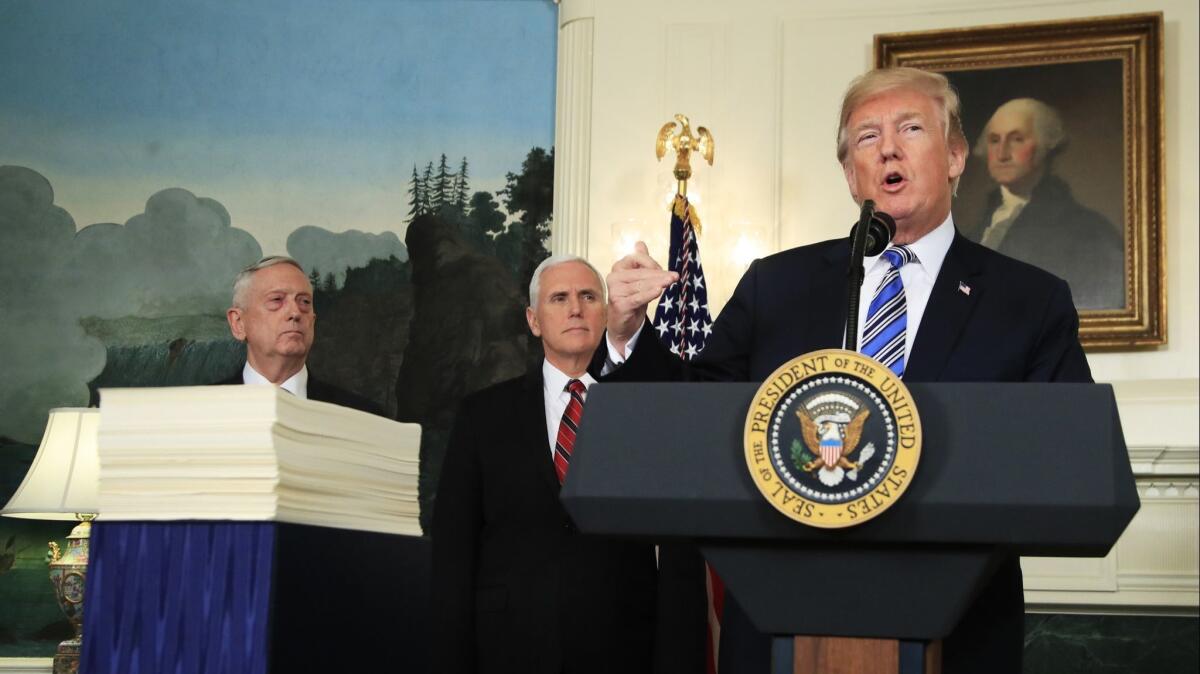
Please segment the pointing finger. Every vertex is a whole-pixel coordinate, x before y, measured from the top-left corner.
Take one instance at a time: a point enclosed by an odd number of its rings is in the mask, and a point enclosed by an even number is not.
[[[640,269],[662,269],[661,265],[650,256],[647,248],[644,242],[639,241],[635,245],[635,251],[623,257],[614,264],[612,270],[614,272],[623,270]]]

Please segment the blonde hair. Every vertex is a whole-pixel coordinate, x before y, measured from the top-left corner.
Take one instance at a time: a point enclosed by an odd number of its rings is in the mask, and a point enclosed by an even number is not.
[[[845,92],[842,103],[837,134],[837,158],[840,164],[845,165],[849,154],[849,134],[847,126],[852,113],[868,99],[885,92],[898,89],[912,90],[925,95],[936,102],[942,114],[942,126],[947,145],[958,144],[966,151],[968,146],[962,127],[960,101],[958,94],[945,76],[938,73],[907,67],[892,67],[872,70],[854,79]],[[952,184],[952,191],[956,192],[958,181],[956,177]]]

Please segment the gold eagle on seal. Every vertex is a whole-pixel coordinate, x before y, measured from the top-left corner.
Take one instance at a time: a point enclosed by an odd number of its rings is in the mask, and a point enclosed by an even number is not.
[[[802,470],[811,473],[816,470],[826,468],[831,470],[836,467],[841,467],[847,470],[858,470],[861,464],[850,461],[847,457],[858,447],[865,423],[870,414],[868,409],[862,408],[845,426],[843,435],[841,425],[834,421],[828,420],[818,422],[812,418],[807,410],[801,408],[795,412],[802,426],[802,436],[805,444],[816,458],[803,466]]]

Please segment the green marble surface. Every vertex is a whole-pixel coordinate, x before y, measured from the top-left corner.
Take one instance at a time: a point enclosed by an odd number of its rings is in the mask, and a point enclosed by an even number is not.
[[[1195,674],[1200,667],[1200,619],[1183,617],[1056,615],[1027,614],[1025,622],[1025,641],[1024,674]]]

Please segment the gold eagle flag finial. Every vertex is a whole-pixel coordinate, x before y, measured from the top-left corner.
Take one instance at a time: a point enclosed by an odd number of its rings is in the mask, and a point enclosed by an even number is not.
[[[695,132],[692,131],[688,117],[682,114],[676,114],[673,120],[664,124],[659,131],[656,142],[656,158],[661,161],[669,147],[676,152],[676,160],[673,173],[678,182],[678,194],[686,197],[687,181],[691,176],[690,154],[695,151],[711,166],[713,162],[714,150],[714,142],[711,133],[703,126],[697,127]],[[673,134],[677,125],[680,127],[678,132]]]

